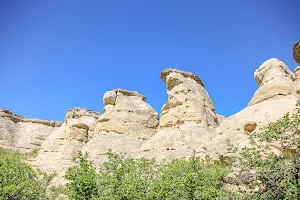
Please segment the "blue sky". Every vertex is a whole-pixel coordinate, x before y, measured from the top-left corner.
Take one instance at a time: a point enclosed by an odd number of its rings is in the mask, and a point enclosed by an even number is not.
[[[283,61],[293,70],[297,65],[292,56],[292,47],[295,41],[300,39],[300,0],[237,0],[220,1],[135,0],[83,1],[77,0],[30,0],[26,1],[0,0],[0,106],[24,116],[44,119],[63,120],[67,108],[82,107],[101,112],[103,107],[102,97],[105,92],[114,88],[124,88],[138,91],[147,97],[146,101],[158,111],[167,100],[165,84],[160,80],[160,72],[165,68],[177,68],[195,73],[202,79],[218,113],[227,116],[234,114],[245,107],[257,88],[253,73],[266,59],[276,57]]]

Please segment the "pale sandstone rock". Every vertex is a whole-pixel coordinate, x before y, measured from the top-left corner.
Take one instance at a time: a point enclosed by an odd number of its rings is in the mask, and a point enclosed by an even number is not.
[[[119,89],[115,89],[116,96],[115,105],[107,104],[103,109],[103,113],[99,119],[99,122],[95,130],[95,134],[100,134],[113,133],[129,135],[134,136],[138,139],[142,139],[145,140],[152,136],[156,132],[156,128],[158,124],[158,114],[151,106],[144,102],[145,98],[144,96],[134,91],[131,91]],[[106,98],[105,94],[103,98]]]
[[[218,120],[218,124],[220,124],[227,118],[225,116],[217,114]]]
[[[35,148],[39,148],[44,140],[56,130],[60,125],[61,127],[61,122],[57,122],[50,120],[42,120],[30,118],[23,117],[15,114],[8,110],[4,109],[0,109],[0,147],[8,147],[14,149],[18,149],[24,152],[28,152]]]
[[[168,96],[168,102],[162,107],[159,127],[160,127],[156,134],[142,145],[140,149],[140,156],[153,157],[161,161],[167,159],[189,156],[192,155],[194,150],[199,149],[197,153],[202,154],[206,150],[201,148],[216,135],[214,129],[219,125],[219,119],[215,112],[214,106],[204,87],[204,85],[199,77],[191,73],[173,69],[164,69],[161,74],[161,79],[166,83]]]
[[[166,69],[161,72],[161,78],[166,84],[167,89],[168,99],[167,103],[162,107],[161,111],[160,122],[159,127],[175,127],[176,125],[189,124],[198,124],[205,127],[218,127],[218,118],[215,112],[214,105],[209,96],[207,92],[203,87],[204,85],[199,77],[191,73],[178,70],[174,69]]]
[[[42,143],[40,151],[38,155],[32,163],[36,167],[49,172],[56,172],[57,175],[53,181],[54,185],[64,184],[66,182],[63,177],[66,171],[72,164],[71,160],[73,156],[76,156],[78,151],[81,151],[82,147],[91,139],[94,130],[98,121],[100,114],[87,109],[77,108],[69,109],[66,113],[64,122],[59,129],[55,131]]]
[[[281,98],[282,96],[293,95],[295,94],[294,87],[294,82],[295,76],[283,62],[275,58],[271,58],[262,64],[254,73],[254,77],[256,81],[259,86],[258,90],[255,93],[248,105],[249,106],[253,105],[266,100]]]
[[[237,147],[242,148],[249,145],[249,142],[247,134],[245,134],[244,126],[250,122],[257,124],[255,131],[260,131],[258,130],[271,122],[275,122],[289,112],[292,112],[295,108],[296,103],[298,99],[294,96],[290,95],[289,96],[285,96],[279,99],[274,99],[266,101],[247,107],[235,114],[229,117],[224,121],[220,125],[216,130],[217,136],[207,143],[205,147],[207,149],[206,154],[214,160],[217,160],[228,155],[228,148],[227,141],[229,141]]]
[[[89,152],[91,158],[98,164],[104,162],[106,157],[104,155],[110,149],[115,152],[130,156],[135,156],[143,142],[153,136],[156,131],[156,127],[158,126],[158,114],[152,107],[145,102],[145,96],[142,95],[135,91],[130,91],[122,89],[114,89],[116,96],[115,103],[113,104],[108,103],[103,109],[103,114],[99,117],[99,121],[95,131],[94,137],[84,146],[82,150]],[[108,96],[104,94],[103,102],[107,102],[104,99]]]
[[[293,56],[296,62],[300,64],[300,41],[299,41],[295,42],[295,43],[293,47]]]
[[[117,96],[115,91],[108,91],[104,94],[103,99],[103,103],[106,105],[110,104],[113,105],[115,104],[116,98]]]
[[[295,78],[296,78],[294,88],[295,86],[295,93],[298,95],[300,95],[300,66],[297,66],[294,70]]]

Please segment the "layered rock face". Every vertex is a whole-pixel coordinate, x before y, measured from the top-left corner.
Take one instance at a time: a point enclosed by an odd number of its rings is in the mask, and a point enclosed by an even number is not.
[[[253,97],[246,108],[224,120],[216,130],[217,137],[212,140],[206,147],[208,156],[214,159],[218,159],[227,155],[227,140],[229,140],[235,145],[241,148],[250,144],[249,143],[248,138],[245,132],[259,131],[259,129],[271,122],[273,122],[284,116],[287,112],[292,112],[295,108],[296,103],[299,99],[300,88],[299,79],[299,66],[295,70],[295,74],[289,70],[289,69],[283,62],[278,60],[279,59],[272,58],[263,63],[255,72],[254,75],[255,79],[259,86]]]
[[[103,109],[103,114],[99,117],[93,138],[84,146],[83,151],[89,151],[91,158],[97,163],[102,163],[105,159],[104,154],[110,149],[115,152],[122,153],[129,155],[136,155],[143,142],[153,136],[156,131],[156,127],[158,126],[158,114],[152,107],[145,102],[145,97],[137,92],[135,91],[130,91],[122,89],[115,89],[105,93],[103,99],[105,106]]]
[[[28,152],[35,148],[39,148],[45,139],[61,126],[62,123],[50,120],[43,120],[30,118],[26,118],[15,114],[8,110],[4,109],[0,109],[0,147],[8,147],[14,149],[19,149],[24,152]]]
[[[261,102],[267,100],[279,98],[283,96],[291,95],[295,94],[294,86],[295,86],[294,79],[295,81],[295,76],[283,62],[275,58],[272,58],[263,63],[254,73],[254,77],[256,81],[259,86],[258,90],[255,93],[248,105],[250,106]]]
[[[99,119],[99,122],[96,128],[95,134],[101,134],[112,133],[129,135],[134,136],[139,139],[147,140],[156,132],[156,128],[158,125],[158,113],[149,105],[145,101],[146,97],[142,95],[135,91],[130,91],[122,89],[115,89],[105,93],[103,99],[104,104],[106,104],[103,109],[103,113]]]
[[[166,69],[161,72],[161,78],[165,83],[167,88],[168,100],[166,104],[162,107],[161,112],[160,123],[160,127],[176,127],[177,125],[188,124],[198,124],[207,127],[216,127],[218,124],[218,118],[215,112],[214,106],[207,92],[204,88],[204,85],[199,77],[191,73],[178,70],[174,69]]]
[[[161,72],[161,79],[166,83],[168,98],[167,103],[162,107],[159,128],[158,132],[154,136],[144,143],[140,149],[140,153],[142,156],[155,157],[159,160],[187,156],[191,155],[195,149],[211,140],[214,136],[214,129],[219,125],[219,119],[215,112],[214,105],[204,87],[204,85],[199,77],[191,73],[173,69],[166,69]]]
[[[78,151],[81,151],[83,146],[85,145],[92,136],[100,115],[99,113],[94,112],[87,109],[77,108],[67,110],[65,117],[64,122],[61,126],[45,139],[40,148],[41,148],[38,155],[32,163],[34,166],[42,169],[49,172],[55,172],[59,175],[54,179],[55,184],[59,184],[64,183],[63,176],[67,168],[71,166],[71,161],[72,157],[77,155]]]

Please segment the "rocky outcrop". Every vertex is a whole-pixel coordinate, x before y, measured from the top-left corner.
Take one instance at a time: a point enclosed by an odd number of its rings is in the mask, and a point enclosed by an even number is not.
[[[214,160],[224,157],[228,154],[228,148],[227,141],[240,148],[249,145],[248,137],[244,132],[257,132],[262,127],[263,127],[269,123],[277,120],[289,112],[292,112],[295,108],[296,104],[299,99],[299,73],[300,71],[298,66],[295,70],[295,74],[289,70],[289,68],[282,62],[277,59],[273,58],[263,63],[255,72],[254,75],[255,79],[259,86],[253,97],[246,108],[224,120],[216,130],[217,136],[205,146],[206,154]]]
[[[96,128],[95,134],[104,135],[108,133],[112,133],[130,135],[135,137],[139,139],[147,140],[156,132],[156,128],[158,124],[158,115],[156,111],[149,105],[145,101],[145,97],[137,92],[120,89],[115,89],[105,93],[103,98],[103,102],[107,104],[105,106],[103,109],[103,113],[98,120],[99,122]]]
[[[61,126],[62,123],[50,120],[43,120],[31,118],[26,118],[19,115],[15,114],[8,110],[4,109],[0,109],[0,147],[8,147],[14,149],[18,149],[24,152],[28,152],[35,148],[39,148],[45,139]]]
[[[167,103],[163,106],[161,110],[160,123],[160,127],[174,127],[178,125],[187,124],[197,124],[201,125],[205,127],[216,127],[218,124],[218,118],[215,112],[214,105],[209,96],[207,92],[204,88],[204,85],[199,77],[191,73],[178,70],[174,69],[166,69],[161,72],[161,78],[166,84],[167,89],[168,99]]]
[[[60,127],[47,137],[40,147],[41,149],[38,155],[32,163],[34,166],[49,172],[56,172],[57,176],[54,180],[55,184],[60,184],[65,182],[63,178],[64,173],[71,165],[71,161],[72,157],[77,155],[78,151],[81,151],[82,147],[91,139],[94,130],[98,121],[100,114],[87,109],[77,108],[73,108],[75,109],[70,109],[66,112],[64,122]]]
[[[143,156],[155,157],[160,160],[185,156],[192,155],[193,151],[194,150],[211,140],[214,136],[214,129],[219,125],[219,119],[215,112],[214,105],[204,87],[204,85],[200,78],[194,74],[174,69],[166,69],[161,72],[161,79],[166,83],[168,98],[167,103],[162,107],[160,119],[159,129],[155,135],[143,144],[140,150],[140,155]]]
[[[212,159],[216,160],[220,158],[226,156],[228,151],[227,141],[229,141],[236,146],[242,148],[250,143],[249,142],[248,137],[245,133],[245,131],[251,132],[252,131],[260,131],[258,130],[271,122],[274,122],[289,112],[291,112],[294,110],[296,103],[298,99],[293,96],[286,96],[282,98],[266,101],[247,107],[235,114],[227,118],[216,130],[217,137],[214,138],[211,142],[206,145],[206,152]]]
[[[235,114],[226,118],[221,115],[216,114],[214,105],[207,92],[201,79],[195,74],[175,69],[166,69],[161,72],[161,78],[166,85],[168,100],[162,107],[159,120],[158,113],[149,105],[145,102],[146,97],[135,91],[120,89],[114,89],[105,93],[102,100],[105,106],[101,115],[88,109],[76,108],[67,110],[63,123],[47,120],[34,119],[22,117],[4,109],[0,109],[0,147],[5,147],[29,151],[36,147],[40,148],[38,156],[32,162],[33,166],[49,172],[56,172],[57,176],[54,180],[54,184],[61,184],[65,183],[63,176],[68,168],[72,165],[71,158],[77,155],[78,151],[87,152],[97,167],[107,159],[105,155],[109,149],[117,153],[121,153],[126,156],[141,157],[154,157],[160,161],[189,156],[195,154],[203,158],[209,157],[213,160],[219,160],[228,155],[228,141],[241,148],[250,144],[246,132],[253,133],[270,122],[274,122],[287,113],[293,111],[297,102],[300,98],[300,65],[292,73],[287,66],[276,58],[272,58],[263,63],[254,73],[254,77],[259,87],[253,96],[247,107]],[[299,58],[299,43],[296,43],[293,50],[293,55],[297,63]]]
[[[110,149],[116,152],[132,155],[137,153],[139,148],[143,142],[153,136],[158,125],[158,113],[149,105],[145,101],[146,97],[135,91],[130,91],[122,89],[114,89],[114,90],[106,92],[103,97],[103,101],[106,105],[103,109],[103,114],[99,117],[93,138],[84,146],[83,150],[90,152],[91,157],[97,162],[101,162],[105,153]]]
[[[275,58],[273,58],[264,62],[254,73],[254,77],[256,81],[259,86],[258,90],[255,93],[248,105],[249,106],[259,103],[266,100],[275,99],[281,98],[282,96],[293,95],[295,94],[294,88],[295,82],[294,84],[295,77],[294,73],[290,71],[288,67],[281,61]]]
[[[293,47],[293,56],[296,62],[300,64],[300,41],[299,41],[295,42],[295,43]]]

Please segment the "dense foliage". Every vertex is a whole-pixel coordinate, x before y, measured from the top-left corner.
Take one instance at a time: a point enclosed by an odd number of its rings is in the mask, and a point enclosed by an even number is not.
[[[35,155],[37,151],[35,149],[32,153],[25,155],[15,151],[0,148],[0,199],[38,199],[47,199],[46,194],[46,190],[53,175],[48,175],[40,171],[35,171],[30,165],[25,162],[26,157],[29,156]]]
[[[212,165],[193,156],[189,159],[177,159],[168,164],[158,164],[153,160],[143,158],[137,159],[129,158],[125,158],[119,155],[109,152],[107,162],[100,166],[100,170],[97,174],[93,165],[88,159],[87,154],[84,155],[80,154],[76,161],[77,165],[69,169],[66,178],[72,182],[68,186],[72,194],[71,197],[74,199],[221,199],[225,198],[226,193],[223,187],[223,178],[227,173],[230,168],[220,165]]]
[[[270,124],[257,133],[249,133],[249,136],[252,146],[243,149],[235,159],[235,164],[239,165],[240,171],[237,181],[238,184],[248,186],[248,191],[244,192],[253,199],[300,199],[300,112],[299,103],[297,103],[297,107],[292,114],[289,113],[276,122]]]

